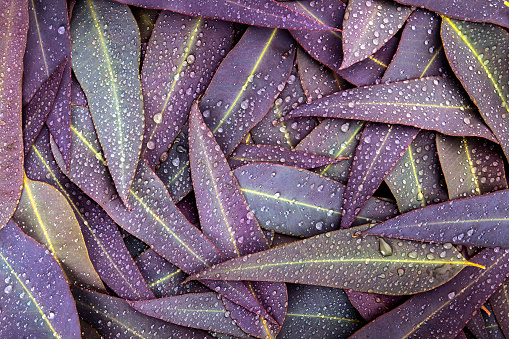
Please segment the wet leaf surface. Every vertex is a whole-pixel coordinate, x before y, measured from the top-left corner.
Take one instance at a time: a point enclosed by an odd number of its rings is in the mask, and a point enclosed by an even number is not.
[[[73,65],[74,72],[87,97],[90,109],[101,145],[117,190],[124,203],[128,205],[128,193],[136,170],[141,149],[141,138],[144,124],[142,94],[138,71],[140,55],[140,37],[136,22],[128,7],[112,1],[83,0],[78,1],[73,11],[71,26]]]
[[[14,222],[10,222],[0,230],[0,274],[2,282],[2,293],[0,297],[0,307],[2,311],[0,333],[1,337],[43,337],[80,338],[80,333],[78,315],[63,272],[53,256],[42,246],[21,231]]]
[[[467,262],[452,246],[429,244],[423,246],[419,243],[408,241],[396,241],[380,239],[373,237],[352,237],[367,228],[362,226],[350,229],[330,232],[261,252],[234,259],[214,266],[190,277],[192,279],[201,279],[206,278],[238,280],[280,281],[343,288],[348,288],[356,290],[395,295],[402,294],[411,294],[428,290],[445,283],[465,267],[472,265],[480,272],[482,268],[479,264]],[[445,253],[441,259],[440,253]]]

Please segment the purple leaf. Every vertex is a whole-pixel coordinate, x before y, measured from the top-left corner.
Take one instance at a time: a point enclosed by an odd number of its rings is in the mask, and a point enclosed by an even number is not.
[[[509,34],[505,29],[494,25],[464,22],[444,17],[442,21],[442,28],[441,33],[446,55],[454,72],[473,101],[479,109],[480,113],[499,141],[506,156],[509,156],[509,140],[508,136],[509,124],[505,116],[509,113],[509,94],[506,88],[509,78],[509,70],[506,66],[509,62],[507,47],[509,43]]]
[[[476,312],[467,324],[466,324],[465,328],[477,338],[482,339],[489,339],[487,331],[485,326],[484,319],[481,313],[480,314],[481,310],[480,309],[477,313]]]
[[[261,252],[223,262],[190,277],[190,279],[205,279],[209,278],[235,280],[280,281],[352,289],[392,295],[413,294],[432,289],[446,282],[466,266],[475,266],[475,270],[481,271],[482,265],[466,261],[454,247],[437,244],[425,244],[409,241],[395,241],[373,237],[352,237],[367,229],[364,225],[354,228],[330,232]],[[441,257],[433,254],[442,252],[446,254]]]
[[[43,338],[55,337],[60,338],[80,338],[79,320],[73,299],[61,268],[50,253],[42,246],[21,231],[14,222],[12,220],[0,230],[0,276],[2,283],[2,296],[0,300],[0,306],[2,313],[0,336],[4,338],[20,338],[24,337]]]
[[[498,323],[505,336],[509,335],[509,304],[508,300],[509,290],[509,281],[506,280],[498,290],[492,295],[490,299],[490,303],[492,307]]]
[[[362,225],[368,223],[378,223],[392,218],[398,214],[398,208],[394,202],[385,198],[381,198],[371,197],[366,203],[363,208],[359,213],[356,218],[356,219],[352,224],[352,226],[357,226]]]
[[[193,16],[206,17],[248,24],[258,26],[293,29],[318,30],[329,30],[334,29],[317,21],[310,15],[304,15],[290,9],[283,4],[273,0],[261,0],[254,2],[247,0],[213,0],[206,2],[202,2],[198,0],[192,0],[185,2],[177,0],[116,0],[116,1],[140,7],[168,10]]]
[[[62,71],[60,85],[57,89],[55,97],[48,103],[51,107],[46,122],[59,147],[62,152],[68,166],[70,146],[70,113],[71,43],[69,31],[69,21],[66,0],[56,0],[54,1],[28,1],[29,13],[29,26],[27,42],[27,49],[24,56],[23,101],[24,106],[29,103],[40,88],[66,59],[69,61]],[[26,147],[24,152],[28,152],[30,147]]]
[[[509,273],[509,250],[502,250],[486,249],[472,259],[472,263],[485,267],[482,271],[475,267],[467,267],[448,283],[428,292],[415,295],[399,307],[377,318],[354,334],[351,338],[372,338],[373,333],[382,338],[420,338],[432,336],[434,338],[453,338],[466,324],[473,315],[486,301],[501,284]],[[386,326],[395,322],[399,326]],[[400,319],[407,319],[403,323]]]
[[[23,110],[24,149],[25,155],[30,151],[32,145],[37,137],[45,122],[48,115],[53,107],[58,90],[61,83],[63,73],[68,61],[65,58],[60,65],[55,70],[42,84],[25,108]]]
[[[3,61],[0,70],[0,81],[2,85],[0,90],[0,121],[2,126],[0,134],[0,158],[2,162],[0,166],[0,213],[0,228],[6,224],[14,212],[20,196],[23,182],[23,143],[22,120],[22,96],[21,87],[23,70],[22,59],[25,51],[28,26],[27,0],[11,0],[0,2],[0,13],[4,14],[0,19],[0,38],[1,50],[0,57]]]
[[[433,77],[426,77],[420,79],[363,87],[342,91],[314,101],[308,104],[300,106],[285,116],[285,120],[296,117],[305,116],[311,116],[367,120],[392,124],[402,124],[424,129],[434,130],[449,135],[472,136],[479,136],[496,142],[496,138],[478,116],[475,106],[470,102],[456,82],[452,79]]]
[[[224,153],[228,156],[245,137],[251,128],[255,126],[265,115],[274,102],[274,98],[283,90],[292,68],[295,54],[295,43],[289,34],[284,30],[250,27],[239,42],[223,61],[213,78],[199,105],[207,125],[211,130]]]
[[[373,54],[385,44],[403,25],[413,9],[410,7],[404,6],[385,0],[350,0],[346,9],[343,25],[343,45],[344,57],[341,68],[345,69],[356,63],[365,59]]]
[[[141,149],[144,122],[141,86],[138,72],[140,55],[140,37],[135,19],[127,6],[108,0],[102,1],[90,0],[78,2],[74,9],[71,24],[72,46],[72,59],[74,72],[86,95],[96,130],[108,164],[109,169],[120,197],[124,203],[128,205],[129,190],[136,170]]]
[[[411,141],[415,138],[419,130],[412,127],[397,125],[390,125],[370,123],[364,128],[359,145],[356,151],[348,181],[344,195],[344,207],[341,222],[341,228],[349,228],[366,202],[373,194],[379,186],[382,181],[398,160],[402,157]]]
[[[158,18],[160,14],[159,10],[141,8],[139,7],[130,7],[133,14],[137,21],[140,33],[140,40],[142,44],[147,44],[152,34]]]
[[[426,8],[430,10],[452,18],[463,20],[482,22],[488,22],[500,25],[509,28],[509,6],[504,2],[496,0],[486,0],[478,2],[463,2],[455,0],[442,0],[438,1],[428,0],[397,0],[397,2],[407,5]]]
[[[240,143],[228,158],[228,162],[231,168],[234,169],[246,164],[260,162],[265,162],[277,164],[283,164],[289,166],[293,166],[305,169],[309,169],[319,167],[335,164],[349,158],[332,158],[317,156],[303,152],[294,150],[289,150],[282,147],[266,145],[248,144]]]
[[[233,335],[241,337],[246,337],[245,333],[242,331],[233,323],[218,294],[211,292],[206,293],[194,293],[145,301],[131,302],[129,304],[138,311],[149,316],[182,326],[189,327]]]
[[[204,92],[221,61],[232,45],[232,28],[230,24],[224,22],[190,17],[166,11],[161,13],[155,25],[143,64],[141,76],[141,82],[143,90],[145,121],[144,143],[142,153],[152,169],[160,162],[161,157],[170,147],[184,125],[187,121],[188,114],[194,101]]]
[[[403,302],[407,298],[404,296],[392,296],[380,294],[369,293],[361,292],[350,290],[345,290],[346,294],[347,294],[350,301],[353,305],[359,312],[364,319],[369,322],[388,311],[389,310],[394,308]]]
[[[140,273],[125,246],[117,226],[101,207],[88,197],[61,172],[51,152],[48,131],[43,129],[25,160],[25,169],[28,177],[35,180],[46,182],[59,190],[72,208],[81,229],[88,251],[90,259],[101,279],[120,297],[132,300],[149,299],[154,297]]]
[[[149,338],[184,338],[195,339],[202,338],[211,339],[213,338],[203,331],[195,330],[168,323],[163,321],[143,314],[137,311],[130,306],[128,301],[72,286],[71,290],[74,296],[79,315],[83,319],[88,323],[96,328],[101,335],[106,338],[130,338],[134,337]]]
[[[364,232],[363,235],[375,235],[423,241],[444,242],[474,246],[489,247],[498,247],[509,248],[508,238],[505,236],[506,228],[509,224],[509,219],[506,211],[509,206],[509,190],[502,190],[494,193],[455,200],[429,206],[403,214],[378,225]]]

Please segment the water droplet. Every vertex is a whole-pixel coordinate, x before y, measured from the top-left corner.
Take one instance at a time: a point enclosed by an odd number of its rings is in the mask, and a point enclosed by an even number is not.
[[[66,30],[64,26],[60,26],[57,31],[60,35],[63,35],[64,34]]]
[[[193,64],[195,60],[195,56],[191,54],[187,56],[186,61],[188,65],[189,65]]]
[[[390,244],[383,239],[384,238],[379,238],[379,249],[380,253],[384,256],[390,256],[393,254],[393,250]]]
[[[162,114],[160,113],[158,113],[154,115],[153,119],[156,124],[157,124],[161,123],[162,119]]]

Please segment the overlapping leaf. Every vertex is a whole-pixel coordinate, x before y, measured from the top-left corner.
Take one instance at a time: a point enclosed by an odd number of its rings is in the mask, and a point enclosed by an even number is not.
[[[503,28],[493,25],[458,21],[444,17],[442,21],[442,28],[441,33],[446,55],[455,74],[478,108],[480,113],[499,141],[507,157],[509,153],[509,121],[507,117],[509,113],[509,92],[506,87],[509,80],[509,70],[506,66],[509,62],[509,33]],[[509,15],[509,6],[507,10]]]
[[[508,300],[509,290],[509,282],[506,281],[492,296],[490,299],[490,302],[492,307],[498,323],[501,329],[506,337],[509,333],[509,304]]]
[[[352,304],[366,321],[370,321],[383,314],[402,303],[408,297],[404,296],[394,296],[379,294],[360,292],[352,290],[345,290],[346,293],[349,299]]]
[[[449,242],[474,246],[489,247],[498,247],[509,248],[508,239],[505,235],[509,224],[509,219],[506,212],[509,204],[509,190],[502,190],[494,193],[451,201],[425,207],[421,209],[412,211],[382,223],[364,232],[363,234],[377,235],[424,241],[443,242]]]
[[[377,122],[408,125],[420,128],[438,131],[448,135],[471,136],[479,136],[496,142],[495,138],[491,132],[478,115],[475,107],[468,99],[455,81],[447,78],[425,77],[420,79],[370,86],[347,90],[336,93],[299,107],[285,116],[286,119],[302,116],[312,116],[367,120]]]
[[[0,336],[6,338],[34,337],[41,338],[80,338],[79,321],[75,306],[62,270],[51,254],[42,246],[21,231],[11,220],[7,225],[0,230],[0,273],[2,294],[0,298],[0,306],[2,313],[0,331]]]
[[[221,60],[231,47],[232,39],[232,26],[224,22],[184,16],[179,14],[165,11],[161,13],[155,25],[143,64],[141,79],[143,91],[145,118],[145,126],[143,152],[145,158],[151,167],[155,168],[175,139],[187,120],[189,111],[195,100],[204,92]]]
[[[196,279],[210,278],[217,279],[273,281],[280,281],[343,288],[387,294],[411,294],[432,289],[446,282],[466,266],[475,266],[475,269],[481,271],[483,265],[468,262],[451,245],[425,244],[408,241],[394,241],[372,237],[353,237],[360,232],[366,230],[365,225],[349,229],[330,232],[261,252],[224,262],[190,277]]]
[[[119,2],[141,7],[160,9],[164,9],[193,16],[209,17],[213,18],[259,26],[293,29],[326,30],[334,29],[317,21],[310,15],[303,15],[290,9],[276,1],[270,0],[262,0],[255,2],[247,0],[214,0],[204,3],[198,0],[194,0],[183,2],[176,0],[115,0]]]
[[[70,283],[95,289],[101,291],[106,291],[90,260],[80,227],[69,204],[61,193],[50,185],[28,179],[25,175],[23,192],[17,209],[13,218],[22,230],[47,248],[48,250],[61,265]]]
[[[21,86],[23,69],[22,62],[26,44],[28,25],[27,1],[11,0],[0,3],[0,12],[4,14],[0,19],[0,57],[2,64],[0,71],[0,123],[2,127],[0,131],[0,157],[2,161],[0,165],[0,197],[0,227],[6,224],[13,214],[21,194],[23,179],[23,149],[22,116],[21,106],[22,100]]]
[[[128,7],[112,1],[80,0],[75,6],[71,23],[73,69],[86,95],[100,142],[111,174],[120,197],[127,206],[128,193],[138,164],[144,125],[142,94],[138,71],[140,55],[140,39],[137,24]]]
[[[466,267],[456,278],[432,291],[415,295],[399,307],[377,318],[354,334],[351,338],[370,338],[374,332],[380,337],[393,338],[421,338],[430,335],[442,338],[448,337],[453,338],[462,329],[477,310],[502,283],[509,274],[509,250],[502,250],[486,249],[472,259],[472,263],[486,267],[482,271],[476,267]],[[393,321],[397,321],[400,326],[386,326]],[[401,319],[409,320],[401,323]]]

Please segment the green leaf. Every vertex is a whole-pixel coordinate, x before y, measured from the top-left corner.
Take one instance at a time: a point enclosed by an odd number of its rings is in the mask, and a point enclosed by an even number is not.
[[[128,205],[128,192],[136,170],[141,149],[144,125],[143,106],[140,79],[138,74],[140,54],[140,38],[137,23],[127,6],[112,1],[80,0],[74,8],[71,25],[72,45],[72,61],[75,74],[88,99],[88,103],[105,157],[116,188],[124,203]]]

